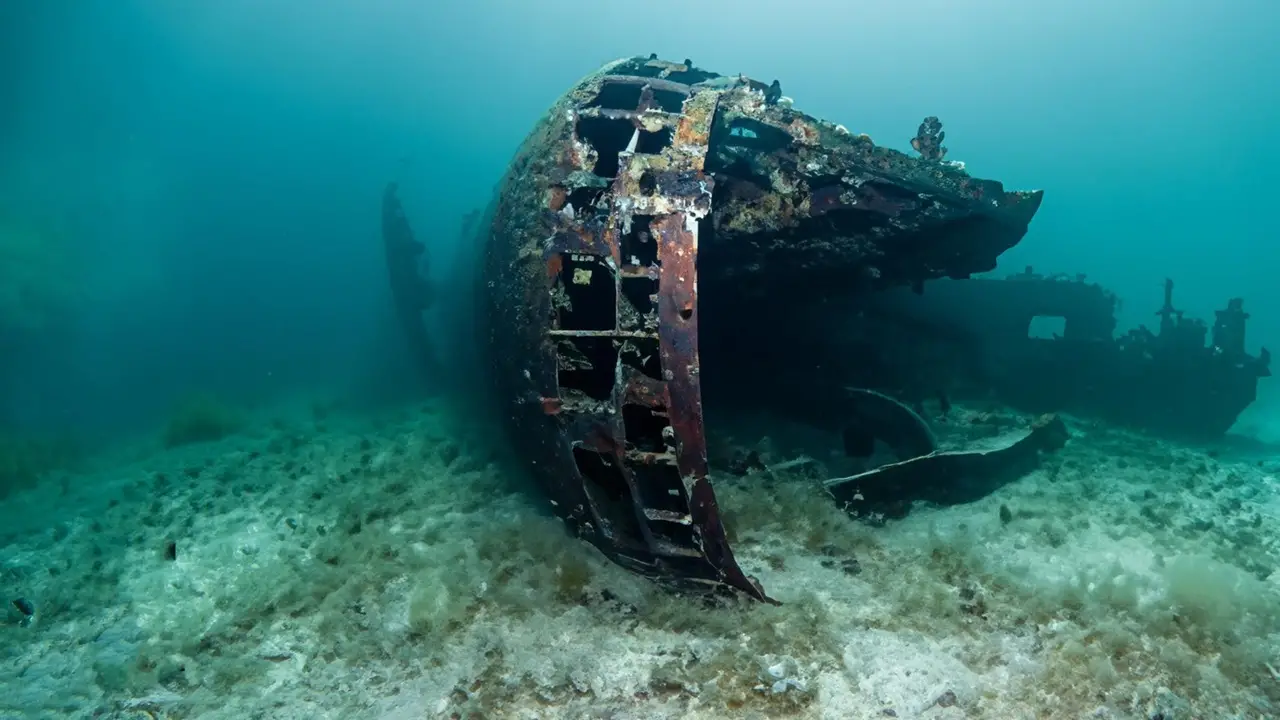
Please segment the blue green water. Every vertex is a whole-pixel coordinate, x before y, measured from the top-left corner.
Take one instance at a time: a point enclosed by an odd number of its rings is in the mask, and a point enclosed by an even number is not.
[[[762,439],[734,436],[765,473],[716,481],[739,561],[785,603],[709,614],[608,564],[511,486],[502,445],[470,428],[469,410],[426,398],[394,318],[378,222],[383,186],[394,179],[443,297],[428,315],[445,366],[469,377],[471,350],[455,332],[479,249],[460,239],[465,215],[486,205],[524,136],[565,89],[609,60],[647,54],[780,84],[798,108],[906,153],[922,117],[942,118],[950,159],[1011,189],[1044,189],[1046,198],[1025,239],[1001,258],[999,271],[1084,274],[1120,295],[1120,329],[1156,322],[1164,278],[1176,280],[1178,308],[1207,321],[1234,296],[1252,313],[1246,350],[1280,349],[1280,252],[1274,220],[1280,161],[1280,4],[1260,0],[856,1],[369,0],[14,0],[0,3],[0,624],[0,717],[430,717],[436,707],[494,717],[566,707],[627,717],[724,717],[724,707],[801,717],[877,717],[882,707],[959,710],[945,717],[1164,717],[1270,717],[1277,703],[1280,484],[1274,445],[1247,445],[1248,455],[1184,447],[1073,419],[1068,450],[1037,472],[973,503],[874,525],[855,523],[812,487],[826,469],[803,431],[779,425]],[[942,431],[959,446],[1029,421],[988,407],[959,407]],[[1265,378],[1237,433],[1280,441],[1280,380]],[[761,681],[800,695],[760,694]]]
[[[462,213],[484,204],[523,134],[564,88],[608,59],[652,52],[725,72],[779,80],[800,108],[905,151],[921,116],[935,114],[945,121],[952,158],[1011,187],[1046,189],[1046,201],[1025,241],[1004,256],[1002,267],[1086,274],[1120,293],[1124,324],[1152,321],[1163,277],[1176,278],[1180,305],[1208,319],[1229,297],[1242,296],[1254,318],[1250,346],[1279,345],[1280,299],[1271,208],[1280,148],[1271,136],[1280,114],[1273,87],[1280,65],[1280,8],[1260,0],[1038,3],[986,0],[964,3],[705,3],[696,8],[659,0],[635,7],[612,3],[250,1],[170,3],[87,0],[75,3],[10,2],[0,8],[5,68],[0,203],[8,217],[62,233],[73,247],[65,268],[81,291],[66,322],[5,355],[5,413],[27,424],[146,425],[185,392],[214,391],[260,402],[371,372],[388,352],[387,307],[375,221],[380,185],[399,174],[407,208],[439,259],[435,273],[451,274]]]

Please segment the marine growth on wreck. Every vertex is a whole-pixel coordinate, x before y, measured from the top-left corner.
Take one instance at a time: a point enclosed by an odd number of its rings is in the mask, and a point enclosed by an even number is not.
[[[935,117],[922,124],[915,142],[923,153],[913,158],[797,110],[779,86],[652,58],[635,58],[611,63],[571,88],[528,136],[504,179],[491,217],[483,225],[486,338],[494,394],[514,444],[533,470],[558,516],[618,563],[649,576],[686,588],[732,589],[766,601],[766,590],[738,567],[725,535],[708,471],[702,388],[719,369],[702,361],[699,344],[732,321],[742,342],[767,342],[771,327],[752,323],[751,303],[793,307],[819,296],[842,296],[991,270],[999,254],[1022,238],[1043,197],[1040,192],[1008,192],[996,181],[976,179],[943,158],[941,126]],[[763,375],[742,391],[768,397],[772,378]]]

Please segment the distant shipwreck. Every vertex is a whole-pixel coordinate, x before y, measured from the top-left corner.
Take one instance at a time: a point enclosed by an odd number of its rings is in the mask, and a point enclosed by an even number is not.
[[[567,527],[625,567],[678,588],[734,591],[768,601],[764,588],[740,569],[728,544],[709,476],[702,403],[773,413],[840,429],[854,448],[876,438],[902,449],[900,462],[828,484],[831,495],[844,504],[866,497],[903,512],[912,501],[963,502],[995,488],[989,478],[1027,471],[1067,439],[1062,421],[1048,415],[1025,437],[979,451],[939,452],[910,407],[936,394],[997,400],[1039,412],[1070,411],[1198,437],[1222,434],[1254,397],[1257,379],[1268,374],[1269,357],[1246,355],[1242,304],[1233,299],[1212,329],[1181,317],[1167,292],[1158,335],[1143,329],[1115,339],[1114,297],[1094,284],[1025,274],[1006,280],[969,279],[995,268],[998,256],[1024,238],[1043,193],[1005,190],[999,182],[974,178],[946,157],[941,121],[927,117],[911,141],[915,158],[794,109],[779,86],[650,57],[616,61],[582,80],[555,104],[522,145],[472,240],[485,250],[478,285],[488,388],[514,447]],[[414,246],[391,187],[386,210],[388,264],[403,319],[424,303],[407,268]],[[1035,318],[1058,318],[1058,334],[1030,334]],[[407,329],[421,352],[422,332],[409,318]]]

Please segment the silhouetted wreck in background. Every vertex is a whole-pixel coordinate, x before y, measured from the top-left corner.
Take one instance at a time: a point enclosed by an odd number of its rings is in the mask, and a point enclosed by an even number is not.
[[[1031,412],[1066,411],[1183,438],[1210,439],[1223,435],[1256,397],[1258,379],[1269,375],[1270,354],[1265,348],[1255,357],[1245,350],[1246,315],[1241,299],[1230,299],[1211,328],[1202,321],[1186,317],[1172,305],[1173,281],[1167,281],[1159,325],[1155,333],[1143,326],[1116,337],[1115,295],[1081,278],[1043,277],[1029,269],[1010,278],[930,282],[922,294],[892,290],[855,302],[857,315],[846,325],[837,347],[828,348],[827,357],[859,357],[840,381],[887,392],[916,401],[937,389],[965,399],[992,399]]]
[[[474,238],[485,250],[479,283],[486,379],[512,444],[567,527],[625,567],[681,589],[737,591],[767,601],[765,590],[739,567],[729,546],[710,481],[703,406],[762,410],[846,431],[856,447],[873,436],[901,448],[900,462],[828,486],[838,500],[861,496],[856,488],[877,482],[878,500],[904,509],[911,501],[963,502],[993,486],[972,479],[1002,469],[1026,470],[1067,438],[1061,421],[1048,416],[1026,437],[984,450],[940,452],[909,405],[915,397],[966,383],[1034,405],[1076,409],[1077,396],[1035,396],[1033,379],[1054,384],[1054,363],[1071,364],[1079,353],[1130,358],[1136,345],[1111,341],[1113,300],[1065,283],[972,280],[1025,235],[1043,193],[1007,191],[996,181],[975,179],[946,157],[941,122],[927,117],[911,142],[919,158],[873,144],[870,138],[795,110],[779,86],[650,57],[616,61],[582,80],[555,104],[520,148]],[[1025,308],[1067,317],[1068,338],[1028,346],[1022,312],[987,293],[1023,293]],[[965,484],[965,493],[917,479],[927,475]],[[951,337],[965,353],[928,355]],[[1080,375],[1080,387],[1108,376],[1102,359],[1095,377]],[[992,357],[1018,361],[1011,366],[991,366]],[[932,363],[946,371],[937,377],[922,371]]]
[[[399,184],[391,181],[384,188],[381,207],[381,231],[386,265],[396,317],[415,363],[425,376],[438,378],[442,372],[437,353],[439,349],[432,342],[423,315],[436,301],[436,290],[429,278],[423,274],[428,259],[425,244],[415,238],[398,194]]]

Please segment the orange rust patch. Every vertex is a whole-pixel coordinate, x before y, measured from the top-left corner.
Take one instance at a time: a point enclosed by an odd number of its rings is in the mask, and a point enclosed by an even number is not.
[[[620,245],[616,226],[612,225],[606,227],[602,235],[602,241],[605,247],[613,261],[615,267],[621,266],[622,262]]]
[[[799,119],[794,119],[790,125],[790,131],[792,135],[803,143],[808,144],[813,144],[819,142],[819,134],[816,128],[809,124]]]
[[[580,225],[575,225],[572,229],[579,238],[582,246],[586,252],[599,254],[608,249],[599,247],[599,243],[602,239],[591,229]]]
[[[547,205],[550,210],[558,212],[564,207],[568,197],[567,189],[564,186],[554,185],[548,191]]]

